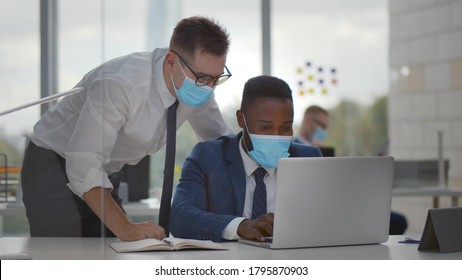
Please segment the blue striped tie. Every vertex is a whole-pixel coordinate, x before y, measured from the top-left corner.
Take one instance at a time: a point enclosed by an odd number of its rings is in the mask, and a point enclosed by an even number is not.
[[[263,179],[267,173],[265,169],[261,167],[258,167],[253,173],[256,183],[256,187],[254,193],[251,219],[255,219],[267,213],[267,202],[266,187]]]

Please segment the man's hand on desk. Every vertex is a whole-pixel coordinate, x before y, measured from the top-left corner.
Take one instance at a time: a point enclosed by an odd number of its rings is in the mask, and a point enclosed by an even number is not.
[[[265,241],[266,237],[272,236],[273,232],[273,227],[274,213],[268,213],[254,220],[246,219],[239,224],[237,232],[240,237],[244,239],[252,240]]]
[[[133,241],[150,238],[160,239],[160,240],[166,237],[164,229],[152,221],[145,221],[147,222],[135,223],[129,222],[124,226],[123,231],[118,234],[117,235],[121,241]]]
[[[110,189],[98,187],[94,187],[83,194],[83,198],[89,206],[104,222],[107,227],[122,241],[134,241],[142,239],[153,238],[161,239],[165,238],[165,233],[164,229],[152,221],[148,221],[139,223],[132,223],[114,200],[110,193]]]

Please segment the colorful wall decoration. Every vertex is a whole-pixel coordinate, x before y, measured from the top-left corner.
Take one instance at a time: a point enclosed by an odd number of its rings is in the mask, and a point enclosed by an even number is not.
[[[306,61],[304,66],[296,68],[298,84],[298,92],[300,96],[308,94],[312,95],[315,94],[319,94],[326,95],[333,91],[333,88],[337,86],[338,82],[337,74],[337,69],[334,67],[326,67],[322,65],[316,65],[310,61]]]

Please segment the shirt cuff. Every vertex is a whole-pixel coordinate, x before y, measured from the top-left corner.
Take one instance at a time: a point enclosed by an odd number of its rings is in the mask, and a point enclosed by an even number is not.
[[[84,179],[81,184],[75,183],[71,184],[71,183],[67,184],[69,188],[70,188],[72,192],[80,197],[82,197],[84,193],[95,187],[101,187],[106,188],[113,189],[112,184],[109,179],[107,173],[104,172],[95,168],[91,168]]]
[[[228,240],[235,240],[239,239],[237,232],[238,227],[241,222],[247,218],[243,217],[237,217],[239,218],[234,218],[224,229],[222,232],[222,238]]]

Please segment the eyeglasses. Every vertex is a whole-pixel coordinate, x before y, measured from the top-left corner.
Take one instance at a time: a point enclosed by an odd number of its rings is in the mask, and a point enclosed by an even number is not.
[[[316,118],[311,119],[319,126],[323,129],[327,129],[327,125],[322,122],[318,119]]]
[[[176,51],[170,50],[172,52],[176,54],[180,59],[182,63],[186,65],[188,69],[192,72],[196,79],[195,84],[198,86],[204,86],[212,83],[213,85],[214,86],[219,85],[223,83],[229,79],[232,75],[228,68],[225,65],[225,69],[227,73],[228,74],[223,74],[217,77],[203,75],[201,76],[197,74]]]

